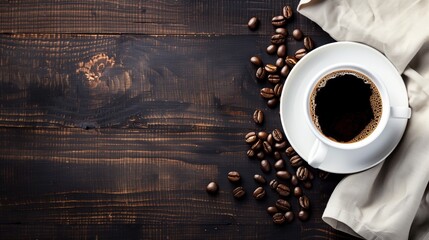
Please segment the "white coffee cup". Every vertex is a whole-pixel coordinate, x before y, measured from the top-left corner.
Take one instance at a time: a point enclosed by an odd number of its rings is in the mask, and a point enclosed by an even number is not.
[[[371,73],[364,68],[356,64],[350,63],[342,63],[327,67],[314,76],[314,77],[307,86],[305,93],[306,99],[304,102],[304,107],[306,114],[306,123],[311,130],[315,137],[315,139],[311,147],[307,161],[311,166],[316,168],[320,166],[326,158],[329,152],[329,151],[342,150],[350,150],[363,149],[382,135],[390,118],[397,118],[408,119],[411,115],[411,109],[408,107],[398,106],[394,106],[390,104],[388,92],[380,76],[375,73]],[[327,137],[316,127],[311,114],[310,105],[310,98],[314,88],[323,77],[331,73],[346,70],[350,70],[365,75],[374,83],[380,94],[382,102],[382,112],[381,117],[376,127],[369,135],[362,139],[351,143],[343,143]]]

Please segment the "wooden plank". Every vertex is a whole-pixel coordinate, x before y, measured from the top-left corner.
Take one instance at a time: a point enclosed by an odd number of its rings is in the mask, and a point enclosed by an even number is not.
[[[84,33],[88,34],[101,33],[105,34],[120,33],[159,35],[228,35],[271,34],[273,30],[270,22],[272,17],[281,14],[282,8],[285,4],[290,4],[295,10],[299,1],[255,1],[251,0],[231,1],[227,0],[179,1],[154,0],[148,1],[121,0],[117,1],[104,0],[90,1],[74,0],[70,1],[40,0],[22,0],[18,1],[0,1],[0,33]],[[311,21],[298,15],[292,22],[291,30],[295,26],[312,26],[303,30],[314,35],[322,33],[319,29],[315,30]],[[258,32],[250,32],[247,27],[247,20],[254,15],[261,19],[261,25]]]

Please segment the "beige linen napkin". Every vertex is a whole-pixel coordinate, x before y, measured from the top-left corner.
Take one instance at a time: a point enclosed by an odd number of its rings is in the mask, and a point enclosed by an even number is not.
[[[318,24],[335,39],[339,41],[344,40],[362,42],[377,49],[386,55],[402,75],[407,87],[412,115],[403,138],[393,153],[381,164],[369,170],[348,176],[339,183],[330,198],[322,218],[329,224],[335,228],[348,233],[368,239],[386,239],[390,240],[413,239],[429,239],[429,191],[427,187],[429,179],[429,23],[429,0],[301,0],[298,11]]]

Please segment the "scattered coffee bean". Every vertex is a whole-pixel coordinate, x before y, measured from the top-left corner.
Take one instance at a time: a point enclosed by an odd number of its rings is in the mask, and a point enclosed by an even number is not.
[[[275,63],[275,65],[279,68],[283,68],[281,67],[285,66],[285,62],[283,58],[278,58]]]
[[[245,191],[243,187],[242,186],[238,186],[240,187],[235,187],[237,188],[233,189],[232,193],[234,197],[234,198],[239,199],[243,197],[244,197],[245,193]]]
[[[255,151],[254,151],[251,149],[249,149],[249,151],[248,149],[246,153],[249,158],[251,158],[255,156]]]
[[[257,137],[262,140],[266,140],[268,136],[268,133],[264,131],[260,131],[257,133]]]
[[[312,172],[310,171],[309,170],[308,178],[309,180],[313,180],[314,178],[314,176]]]
[[[292,146],[291,146],[287,148],[285,152],[288,157],[290,157],[296,154],[296,153]]]
[[[280,159],[276,161],[274,165],[274,167],[277,171],[281,170],[285,168],[285,164],[283,159]]]
[[[257,136],[255,132],[250,132],[245,135],[245,139],[246,143],[251,144],[255,142],[256,142],[257,138]]]
[[[271,98],[273,99],[269,99],[267,102],[267,106],[270,108],[274,108],[278,105],[279,101],[279,99],[277,98]]]
[[[253,120],[256,124],[261,125],[263,124],[264,118],[264,114],[262,110],[258,109],[257,108],[253,114]]]
[[[303,35],[302,31],[299,29],[294,29],[292,33],[292,35],[294,39],[299,41],[300,40],[302,39]]]
[[[308,220],[309,216],[309,213],[308,212],[304,210],[300,210],[298,214],[298,218],[302,221],[304,221]]]
[[[263,148],[265,153],[268,154],[272,153],[272,148],[271,146],[267,141],[263,141]]]
[[[286,45],[283,44],[279,46],[277,50],[277,56],[282,58],[286,56],[286,52],[287,50]]]
[[[255,74],[256,78],[260,81],[264,80],[266,76],[266,72],[264,68],[265,67],[259,67],[256,72]]]
[[[264,176],[257,174],[255,174],[254,177],[254,179],[257,183],[264,184],[266,183],[266,180]]]
[[[265,197],[265,189],[262,187],[258,187],[254,190],[253,195],[253,197],[258,200],[259,200]]]
[[[256,156],[259,160],[263,160],[265,157],[265,153],[262,151],[261,151],[257,153]]]
[[[262,140],[258,139],[251,147],[252,150],[256,151],[262,148]]]
[[[276,160],[278,160],[282,158],[281,153],[278,151],[274,151],[273,154],[273,158]]]
[[[301,166],[297,169],[296,174],[297,178],[302,181],[305,181],[308,177],[309,172],[307,168],[303,166]]]
[[[303,188],[310,189],[312,188],[312,184],[311,181],[307,181],[309,180],[305,181],[303,185],[305,187]]]
[[[289,160],[292,167],[298,167],[302,165],[303,163],[303,162],[302,158],[298,155],[295,155],[291,157],[290,160]]]
[[[330,174],[329,173],[322,170],[319,170],[319,174],[318,174],[320,179],[325,180],[329,177]]]
[[[288,65],[284,65],[281,69],[280,71],[280,75],[284,77],[287,77],[290,71],[290,67]]]
[[[281,142],[283,140],[283,136],[282,132],[278,129],[274,129],[272,132],[273,139],[277,142]]]
[[[275,213],[272,218],[274,223],[279,225],[284,223],[286,219],[285,218],[284,214],[279,212],[277,213]]]
[[[294,217],[294,215],[292,211],[288,211],[284,214],[285,218],[285,221],[289,223],[293,221]]]
[[[272,18],[272,25],[275,27],[281,27],[285,25],[286,24],[286,20],[284,16],[278,15],[280,16],[276,16]]]
[[[279,183],[276,179],[272,179],[274,180],[271,180],[269,184],[271,189],[275,190],[279,184]]]
[[[276,84],[273,90],[274,90],[274,92],[275,96],[280,97],[283,89],[283,84],[279,83],[277,84]],[[283,146],[286,147],[286,146],[287,145]]]
[[[293,56],[287,56],[285,60],[285,62],[288,66],[292,68],[292,67],[296,65],[298,60]]]
[[[281,171],[277,171],[276,175],[279,179],[286,180],[287,180],[291,178],[291,174],[287,171],[285,170],[279,170]]]
[[[276,72],[277,70],[277,66],[276,66],[272,64],[266,64],[265,67],[265,71],[272,74]]]
[[[287,143],[286,141],[282,141],[280,142],[276,142],[274,146],[276,148],[274,149],[281,150],[282,150],[286,148],[287,144]]]
[[[273,206],[269,206],[267,209],[267,213],[271,215],[275,215],[274,214],[279,212],[280,211],[276,208],[278,207]]]
[[[249,19],[248,24],[248,28],[253,31],[257,29],[259,25],[259,19],[257,17],[253,17]]]
[[[306,37],[305,37],[303,41],[304,43],[304,47],[309,51],[313,49],[314,47],[314,43],[312,39],[308,36]]]
[[[276,191],[280,196],[285,197],[289,196],[290,194],[290,189],[287,185],[280,183],[279,183],[276,189]]]
[[[240,181],[241,177],[239,173],[240,172],[234,171],[230,171],[227,176],[228,180],[231,182],[235,183]]]
[[[286,200],[282,199],[278,199],[275,204],[278,209],[282,211],[289,211],[291,207],[290,203]]]
[[[286,6],[284,6],[283,9],[283,16],[287,19],[288,19],[292,18],[293,14],[292,8],[288,5]]]
[[[300,48],[302,49],[298,49],[295,53],[295,57],[296,59],[300,59],[304,57],[307,53],[307,50],[304,48]]]
[[[250,61],[254,66],[259,67],[263,65],[263,63],[260,57],[258,56],[252,56],[250,59]]]
[[[260,167],[262,171],[266,173],[270,172],[271,168],[269,161],[264,159],[264,161],[263,159],[260,163]]]
[[[298,186],[297,185],[294,189],[294,196],[297,197],[298,197],[302,196],[303,192],[301,188]]]
[[[219,188],[217,183],[215,182],[211,182],[207,185],[206,190],[209,194],[214,194],[218,192]]]
[[[262,88],[260,92],[260,96],[266,99],[270,99],[274,97],[274,95],[275,97],[274,92],[272,88],[269,88],[265,87],[267,88]]]
[[[285,37],[287,37],[288,33],[287,29],[285,28],[276,28],[275,31],[276,34],[281,34]]]
[[[293,186],[297,186],[299,182],[298,177],[297,179],[296,175],[292,175],[291,179],[291,183]]]
[[[267,54],[273,55],[272,54],[276,53],[277,49],[277,46],[273,44],[269,45],[266,49]]]
[[[275,74],[272,74],[268,75],[268,81],[273,84],[276,84],[280,82],[280,80],[281,80],[279,75]]]
[[[309,209],[310,207],[310,201],[308,197],[304,195],[305,196],[300,196],[299,199],[299,205],[304,209]]]
[[[275,34],[273,35],[272,35],[271,39],[271,43],[277,45],[283,44],[285,41],[285,36],[282,34]]]
[[[274,144],[274,140],[272,134],[270,133],[267,138],[266,141],[270,143],[272,146]]]

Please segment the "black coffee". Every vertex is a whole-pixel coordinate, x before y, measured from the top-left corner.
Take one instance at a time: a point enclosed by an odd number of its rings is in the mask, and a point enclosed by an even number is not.
[[[360,73],[350,70],[340,70],[328,74],[319,81],[313,91],[310,98],[310,109],[313,121],[320,132],[329,138],[335,141],[345,143],[350,143],[359,141],[370,135],[377,126],[381,117],[382,109],[382,102],[380,94],[373,82],[366,76]]]

